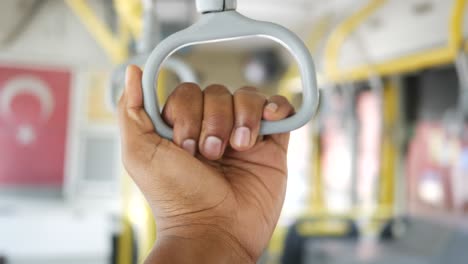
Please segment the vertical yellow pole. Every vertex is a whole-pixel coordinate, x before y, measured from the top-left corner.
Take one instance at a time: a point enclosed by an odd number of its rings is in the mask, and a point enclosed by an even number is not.
[[[321,170],[321,162],[320,157],[321,147],[320,136],[317,128],[314,125],[312,129],[313,131],[311,136],[312,138],[312,145],[311,162],[312,166],[311,171],[311,180],[312,192],[310,198],[309,207],[308,211],[314,216],[318,215],[322,215],[326,213],[326,209],[324,192],[323,188],[324,188]]]
[[[384,87],[383,102],[383,130],[381,156],[381,163],[380,176],[381,178],[379,192],[379,206],[378,215],[386,218],[392,216],[395,200],[394,194],[395,192],[395,179],[397,171],[397,165],[398,145],[396,142],[396,137],[395,132],[399,116],[399,91],[392,81],[388,81]]]

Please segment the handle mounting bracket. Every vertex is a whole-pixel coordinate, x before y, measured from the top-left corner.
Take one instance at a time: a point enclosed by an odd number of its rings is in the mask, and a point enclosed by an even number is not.
[[[196,0],[197,11],[203,14],[217,12],[222,12],[227,11],[236,10],[237,6],[237,0]]]

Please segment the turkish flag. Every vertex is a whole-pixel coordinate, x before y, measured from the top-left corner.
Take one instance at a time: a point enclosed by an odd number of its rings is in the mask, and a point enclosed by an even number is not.
[[[50,186],[55,187],[62,186],[64,181],[65,159],[69,113],[69,100],[71,88],[71,72],[65,69],[50,69],[13,67],[0,65],[0,186]]]

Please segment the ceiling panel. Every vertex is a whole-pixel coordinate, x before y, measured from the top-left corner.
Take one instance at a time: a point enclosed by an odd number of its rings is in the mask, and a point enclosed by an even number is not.
[[[364,0],[238,0],[238,10],[242,13],[250,17],[260,20],[264,20],[274,22],[282,25],[302,35],[306,33],[307,29],[310,29],[311,25],[315,20],[324,15],[332,13],[339,14],[353,7],[361,4]]]
[[[333,14],[337,17],[345,17],[342,13],[347,13],[359,7],[365,0],[238,0],[238,11],[247,16],[254,19],[272,22],[282,25],[298,34],[301,38],[305,40],[312,29],[314,23],[317,19],[326,15]],[[195,0],[158,0],[160,18],[164,21],[187,23],[187,19],[192,20],[196,19]],[[246,41],[242,43],[239,42],[233,45],[226,45],[230,48],[238,48],[242,49],[247,48],[264,47],[266,42],[250,41]],[[225,46],[219,45],[215,47],[223,47]]]
[[[238,11],[243,14],[254,19],[274,22],[284,26],[303,36],[311,26],[312,22],[319,17],[331,13],[340,13],[361,4],[364,0],[238,0]],[[196,12],[195,7],[195,0],[157,0],[160,18],[164,21],[173,22],[181,21],[182,23],[186,22],[188,17],[192,19],[197,16],[191,16]]]
[[[238,0],[238,11],[247,16],[258,20],[269,21],[283,25],[298,34],[301,38],[306,39],[317,19],[322,16],[330,13],[339,14],[335,17],[346,17],[342,15],[343,10],[348,12],[359,5],[364,0]],[[159,20],[164,23],[177,24],[183,27],[190,25],[197,18],[197,14],[195,6],[195,0],[156,0]],[[26,9],[27,4],[33,2],[29,0],[6,0],[0,2],[0,18],[10,18],[0,23],[0,28],[12,28],[14,23],[20,23],[22,16],[28,14],[19,8]],[[106,8],[111,8],[112,1],[93,0],[92,3],[100,3]],[[254,41],[246,44],[248,45],[234,45],[240,48],[251,47],[265,42]],[[7,30],[0,30],[0,44],[5,38],[9,38]],[[12,20],[7,14],[11,14],[14,13],[17,19]],[[50,0],[45,3],[56,3],[54,0]],[[19,3],[25,3],[23,6]],[[50,10],[44,11],[45,12],[50,12]]]

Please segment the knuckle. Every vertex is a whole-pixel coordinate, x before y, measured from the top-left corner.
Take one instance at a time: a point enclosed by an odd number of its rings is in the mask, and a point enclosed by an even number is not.
[[[215,112],[211,113],[205,114],[204,121],[210,124],[227,124],[228,122],[229,117],[227,115],[220,112]]]
[[[163,116],[167,119],[171,120],[174,122],[178,122],[182,121],[186,119],[190,119],[199,120],[201,115],[202,95],[201,90],[198,85],[191,83],[184,83],[176,88],[169,97],[164,108],[163,112]]]
[[[205,92],[205,93],[220,94],[224,94],[229,93],[230,95],[230,92],[225,86],[217,84],[213,84],[206,87]]]
[[[241,88],[236,91],[237,92],[258,92],[258,89],[256,87],[250,86],[245,86]]]
[[[201,90],[199,86],[197,84],[191,83],[183,83],[177,87],[171,95],[171,97],[178,99],[184,100],[188,99],[192,99],[199,94],[201,94]]]
[[[191,93],[201,91],[199,86],[197,84],[193,83],[181,83],[176,89],[176,91],[183,93]]]
[[[236,117],[236,127],[245,126],[249,127],[250,128],[254,128],[260,124],[261,116],[259,115],[240,115]]]
[[[236,115],[243,115],[250,116],[254,117],[258,115],[261,115],[262,112],[266,102],[266,98],[262,96],[254,94],[254,95],[247,94],[247,95],[244,94],[243,96],[239,96],[235,97],[235,104],[234,102],[235,111]]]
[[[263,99],[265,98],[264,95],[259,92],[257,88],[251,87],[244,87],[235,91],[234,94],[235,97],[247,97],[250,99]]]
[[[203,127],[205,131],[213,132],[228,133],[232,128],[232,122],[230,122],[230,118],[226,118],[226,115],[225,115],[218,113],[213,113],[205,116],[205,118],[203,121]]]
[[[181,129],[184,131],[185,131],[190,134],[195,134],[199,132],[200,125],[201,122],[202,121],[197,118],[182,118],[176,122],[176,127]]]

